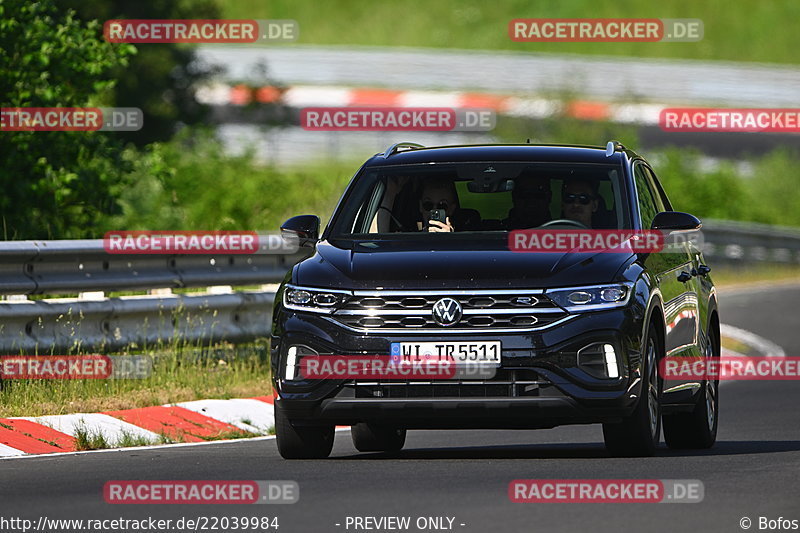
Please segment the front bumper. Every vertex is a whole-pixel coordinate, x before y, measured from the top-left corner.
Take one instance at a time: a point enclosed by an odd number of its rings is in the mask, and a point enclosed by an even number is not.
[[[407,428],[544,428],[560,425],[618,421],[632,412],[638,398],[640,378],[641,313],[635,306],[610,310],[579,314],[560,325],[534,332],[462,335],[442,335],[435,339],[422,335],[365,335],[349,332],[316,315],[281,309],[276,316],[271,357],[274,385],[277,392],[276,405],[296,424],[327,424],[350,425],[360,422],[385,423]],[[440,382],[362,383],[342,380],[288,381],[281,378],[288,346],[306,346],[321,354],[348,355],[388,355],[391,342],[429,341],[478,341],[499,340],[502,344],[501,366],[495,379],[478,382]],[[595,377],[578,364],[577,350],[596,341],[615,345],[620,376],[616,379]],[[517,381],[537,384],[518,387]]]

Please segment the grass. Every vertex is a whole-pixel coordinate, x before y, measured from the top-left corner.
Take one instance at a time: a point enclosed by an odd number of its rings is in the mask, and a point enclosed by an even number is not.
[[[725,0],[663,2],[654,0],[550,0],[534,2],[527,0],[508,0],[489,2],[478,0],[407,0],[402,3],[361,0],[340,0],[336,2],[320,2],[312,0],[217,0],[224,18],[269,19],[293,19],[298,21],[300,29],[298,44],[394,46],[475,49],[522,52],[540,52],[600,55],[787,63],[796,65],[800,60],[796,50],[796,22],[800,17],[800,3],[790,0],[782,0],[754,5],[744,2],[729,2]],[[508,35],[508,22],[516,18],[638,18],[698,18],[704,20],[704,40],[691,43],[516,43]]]
[[[76,451],[84,451],[117,448],[122,448],[180,443],[187,441],[182,436],[172,438],[162,434],[157,438],[151,438],[141,435],[135,435],[126,431],[122,431],[120,436],[115,440],[108,439],[102,431],[88,429],[84,426],[80,426],[75,429]],[[232,431],[224,431],[212,436],[198,436],[205,441],[213,441],[251,438],[261,436],[257,433],[242,430]]]
[[[742,285],[766,282],[789,282],[794,281],[800,283],[800,266],[778,265],[760,265],[756,266],[742,267],[737,268],[726,266],[713,267],[711,275],[717,288],[731,288]]]
[[[144,379],[50,380],[5,380],[0,391],[0,417],[33,416],[118,410],[211,398],[243,398],[269,394],[271,390],[269,368],[266,358],[267,342],[259,342],[244,346],[220,345],[205,347],[175,345],[146,351],[141,354],[153,359],[153,373]]]
[[[722,336],[721,340],[721,344],[722,348],[733,351],[740,354],[747,355],[758,355],[752,353],[754,348],[738,340],[728,337]]]
[[[231,440],[249,438],[257,437],[262,436],[258,433],[252,432],[244,430],[231,430],[229,431],[224,431],[212,436],[198,436],[202,439],[206,441]]]

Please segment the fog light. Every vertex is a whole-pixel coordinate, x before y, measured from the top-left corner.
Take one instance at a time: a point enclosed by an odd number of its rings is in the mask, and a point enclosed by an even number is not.
[[[597,342],[585,346],[578,351],[577,356],[578,366],[592,376],[602,379],[617,379],[620,375],[615,350],[613,345],[609,343],[601,343]]]
[[[606,371],[609,378],[619,378],[619,373],[617,363],[616,355],[613,346],[610,344],[603,344],[603,351],[605,355]]]
[[[290,346],[287,352],[285,371],[285,379],[288,381],[294,380],[296,375],[297,353],[297,348],[294,346]]]

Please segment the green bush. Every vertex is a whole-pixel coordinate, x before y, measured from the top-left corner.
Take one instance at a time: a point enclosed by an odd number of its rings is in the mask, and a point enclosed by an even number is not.
[[[750,207],[752,211],[752,220],[769,224],[800,226],[800,160],[795,153],[788,150],[777,150],[757,161],[754,168],[754,175],[751,180],[746,181],[750,197]]]
[[[312,213],[320,215],[324,223],[360,162],[338,163],[312,162],[298,168],[277,168],[259,163],[252,150],[237,156],[226,155],[221,145],[210,132],[187,129],[171,142],[153,144],[142,150],[129,148],[124,159],[136,169],[127,179],[130,184],[119,196],[123,214],[107,219],[105,230],[237,230],[274,231],[286,218],[298,214]],[[731,162],[723,162],[709,170],[703,164],[701,152],[674,148],[663,151],[641,151],[652,163],[668,194],[675,209],[692,213],[700,217],[800,226],[800,159],[790,151],[779,151],[748,161],[754,172],[743,173],[740,167]],[[578,138],[571,134],[579,125],[556,120],[550,124],[540,123],[531,129],[518,122],[503,125],[506,141],[513,137],[515,143],[526,135],[534,136],[535,142],[567,141],[574,137],[580,142],[595,144],[591,139],[613,137],[607,125],[599,124]],[[636,148],[635,131],[616,131],[618,137]]]
[[[81,238],[95,230],[94,225],[117,209],[116,198],[124,184],[125,165],[121,159],[122,147],[118,140],[102,132],[57,132],[3,131],[0,152],[0,184],[4,193],[0,197],[4,239],[42,238]],[[114,83],[111,71],[124,66],[134,49],[129,45],[112,45],[100,39],[100,23],[80,23],[71,11],[60,9],[53,0],[30,2],[23,0],[0,0],[0,107],[74,107],[101,105]]]
[[[655,168],[666,190],[675,209],[692,213],[701,218],[711,218],[746,221],[788,226],[800,226],[800,160],[795,153],[786,150],[777,150],[763,157],[750,160],[754,173],[743,175],[732,163],[724,162],[713,171],[703,171],[699,153],[683,149],[671,149],[659,154]]]
[[[705,172],[700,169],[700,154],[691,150],[673,148],[649,158],[669,197],[674,209],[691,213],[700,217],[741,219],[746,217],[747,206],[746,193],[743,179],[730,163],[722,163],[720,167],[711,171]]]
[[[209,131],[192,131],[187,129],[171,142],[151,144],[143,151],[130,149],[126,156],[136,167],[130,178],[131,185],[121,194],[122,215],[109,219],[106,229],[129,230],[241,230],[275,231],[286,218],[298,214],[314,213],[326,220],[358,164],[314,164],[295,169],[280,169],[258,163],[251,150],[237,156],[225,155],[221,145]]]

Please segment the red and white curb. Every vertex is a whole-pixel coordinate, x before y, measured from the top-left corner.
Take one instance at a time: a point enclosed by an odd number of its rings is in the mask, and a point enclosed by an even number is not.
[[[262,396],[245,399],[212,399],[100,413],[83,413],[34,417],[0,418],[0,458],[44,454],[77,452],[76,435],[82,431],[89,435],[102,435],[110,449],[122,446],[133,438],[154,444],[172,441],[183,443],[203,443],[222,436],[235,436],[235,432],[246,432],[252,435],[266,435],[274,425],[273,396]],[[786,357],[781,347],[769,340],[742,329],[723,324],[720,331],[724,337],[731,338],[750,346],[764,357]],[[722,348],[722,358],[748,357],[735,351]],[[338,425],[336,429],[348,429]]]
[[[222,436],[245,432],[257,435],[267,435],[274,422],[271,395],[253,398],[221,400],[216,399],[192,401],[165,405],[99,413],[82,413],[34,417],[0,418],[0,457],[7,457],[77,451],[77,435],[81,431],[88,435],[102,435],[109,448],[117,447],[134,439],[155,444],[165,441],[192,442],[204,442]]]
[[[643,125],[658,125],[661,110],[672,106],[649,103],[621,104],[577,99],[571,100],[486,93],[441,91],[401,91],[379,88],[356,88],[333,86],[298,86],[286,88],[215,84],[199,88],[195,97],[202,103],[210,105],[228,105],[241,106],[253,103],[280,104],[295,108],[316,107],[446,107],[458,109],[489,109],[503,115],[534,118],[546,118],[554,116],[564,116],[582,120],[605,121]]]

